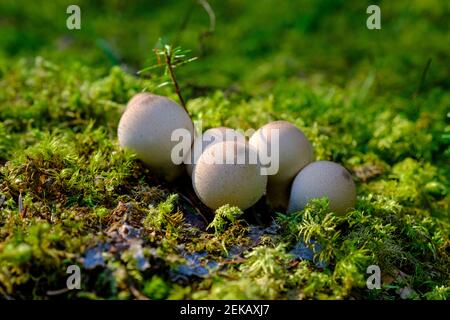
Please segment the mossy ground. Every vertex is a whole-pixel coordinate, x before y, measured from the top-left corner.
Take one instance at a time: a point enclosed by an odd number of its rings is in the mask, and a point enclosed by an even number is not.
[[[370,31],[365,26],[367,1],[248,1],[210,1],[216,17],[215,31],[208,36],[209,18],[201,6],[187,2],[170,1],[138,2],[133,6],[117,1],[77,1],[82,11],[82,31],[69,31],[65,27],[67,1],[37,2],[5,0],[0,3],[0,255],[0,298],[88,298],[213,299],[290,299],[309,298],[332,299],[448,299],[450,295],[449,125],[450,99],[448,18],[450,11],[448,1],[376,1],[382,8],[382,30]],[[268,211],[263,200],[244,214],[238,208],[222,207],[216,216],[199,203],[186,176],[170,184],[157,177],[130,154],[119,149],[116,134],[117,122],[129,97],[143,89],[177,98],[171,86],[159,87],[163,79],[157,75],[137,77],[133,72],[149,65],[153,46],[160,37],[192,50],[200,58],[176,71],[193,120],[203,120],[204,127],[225,126],[247,130],[277,119],[289,120],[302,129],[315,146],[316,158],[336,161],[349,168],[358,186],[357,208],[342,217],[327,213],[327,199],[313,201],[304,211],[289,215]],[[382,270],[382,289],[366,289],[366,267],[375,264]],[[67,268],[73,264],[81,266],[81,290],[66,291]]]

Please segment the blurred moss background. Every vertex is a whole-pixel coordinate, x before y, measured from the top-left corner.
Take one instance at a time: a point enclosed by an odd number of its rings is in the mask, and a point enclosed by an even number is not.
[[[416,90],[428,59],[432,59],[432,67],[429,71],[427,86],[449,88],[448,52],[450,40],[449,25],[450,3],[444,0],[385,1],[360,1],[329,0],[307,1],[275,1],[271,0],[253,1],[208,1],[216,18],[210,35],[211,19],[204,7],[197,1],[121,1],[117,0],[97,1],[80,0],[75,3],[81,8],[81,30],[67,30],[66,25],[66,9],[73,1],[66,0],[47,1],[3,0],[0,4],[0,51],[3,58],[23,56],[27,57],[39,55],[64,63],[76,61],[93,66],[107,68],[115,64],[125,64],[133,70],[140,69],[148,63],[158,39],[193,50],[193,54],[202,57],[199,61],[184,68],[181,74],[184,83],[224,87],[237,84],[252,91],[263,91],[266,84],[281,78],[322,76],[333,82],[345,85],[352,79],[365,76],[373,70],[378,89],[408,94]],[[366,29],[366,8],[371,4],[381,4],[382,30],[370,30]]]

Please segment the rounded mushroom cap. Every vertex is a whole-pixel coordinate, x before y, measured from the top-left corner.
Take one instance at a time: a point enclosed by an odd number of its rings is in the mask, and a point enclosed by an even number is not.
[[[144,162],[147,166],[161,174],[170,180],[176,177],[181,171],[182,166],[175,164],[172,160],[171,154],[173,147],[180,142],[171,140],[172,133],[177,129],[186,129],[190,134],[189,147],[192,143],[194,130],[192,121],[185,109],[168,98],[147,93],[139,93],[130,100],[120,120],[118,127],[118,135],[119,143],[122,148],[127,148],[135,152],[138,158]]]
[[[192,173],[196,163],[203,152],[210,146],[214,144],[219,142],[228,141],[245,142],[245,136],[240,132],[230,128],[224,127],[217,127],[215,128],[211,128],[207,130],[200,136],[196,137],[193,144],[184,161],[188,173],[192,178]]]
[[[306,166],[295,178],[292,185],[288,208],[288,212],[292,212],[303,209],[310,199],[328,197],[330,210],[338,214],[343,214],[355,206],[356,200],[356,190],[355,185],[349,172],[342,165],[328,161],[317,161]]]
[[[313,160],[313,149],[311,144],[306,137],[303,132],[299,130],[296,126],[286,121],[275,121],[265,125],[257,130],[250,138],[249,143],[257,149],[262,163],[264,166],[268,164],[264,160],[270,153],[271,148],[274,148],[274,153],[277,150],[276,145],[272,146],[273,143],[278,143],[278,153],[270,157],[278,156],[279,168],[276,174],[268,176],[269,181],[275,184],[278,182],[284,183],[292,180],[301,169]],[[275,141],[275,133],[277,129],[279,136],[279,141]]]
[[[231,141],[220,142],[208,147],[199,158],[192,175],[192,180],[194,189],[197,195],[205,205],[214,210],[226,204],[239,207],[244,210],[255,204],[263,195],[266,189],[267,180],[267,176],[261,174],[261,168],[257,161],[249,161],[249,159],[256,159],[257,155],[256,151],[246,143]]]

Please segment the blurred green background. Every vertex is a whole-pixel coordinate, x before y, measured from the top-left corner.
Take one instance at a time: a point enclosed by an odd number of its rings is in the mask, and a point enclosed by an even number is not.
[[[428,59],[432,59],[432,67],[429,71],[427,85],[449,88],[449,2],[444,0],[376,1],[321,0],[317,1],[213,1],[208,1],[216,19],[210,34],[211,19],[204,7],[198,1],[110,1],[32,1],[2,0],[0,4],[0,50],[3,58],[41,55],[54,61],[69,63],[75,61],[92,66],[107,68],[115,64],[124,64],[132,70],[138,70],[149,64],[154,47],[160,38],[167,42],[192,50],[193,54],[200,57],[199,61],[184,68],[180,75],[183,83],[194,83],[199,86],[225,87],[238,85],[252,91],[262,91],[273,81],[288,77],[309,77],[322,76],[333,82],[345,85],[353,79],[366,76],[369,71],[374,72],[378,89],[408,94],[416,90]],[[381,5],[382,30],[368,30],[366,26],[366,8],[371,4]],[[66,8],[71,4],[77,4],[81,9],[81,30],[67,30],[66,25]]]

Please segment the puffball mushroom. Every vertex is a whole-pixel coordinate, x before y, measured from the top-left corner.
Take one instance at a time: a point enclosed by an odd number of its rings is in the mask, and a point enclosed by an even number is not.
[[[240,209],[245,210],[255,204],[265,193],[267,181],[267,176],[261,174],[261,167],[257,160],[257,151],[247,143],[231,141],[225,141],[213,144],[206,149],[199,158],[192,174],[192,180],[194,189],[197,195],[205,205],[214,210],[226,204],[239,207]],[[249,161],[252,159],[256,161]]]
[[[301,130],[294,125],[286,121],[275,121],[267,124],[257,130],[250,138],[249,143],[257,149],[260,158],[263,165],[270,165],[276,167],[274,160],[278,162],[278,171],[274,174],[268,175],[267,197],[272,207],[279,207],[286,208],[288,204],[290,186],[295,175],[304,167],[313,160],[314,155],[312,145]]]
[[[214,128],[207,129],[200,137],[195,138],[193,145],[186,156],[185,160],[186,168],[188,173],[192,178],[192,173],[195,166],[200,156],[206,149],[208,147],[216,143],[226,141],[230,141],[245,142],[245,138],[242,133],[233,129],[225,127],[218,127]]]
[[[318,161],[310,164],[301,170],[295,178],[292,185],[288,209],[288,213],[303,209],[310,199],[328,197],[330,210],[338,214],[343,214],[355,206],[356,198],[356,190],[355,185],[349,172],[342,165],[328,161]]]
[[[135,152],[138,158],[144,162],[147,166],[163,176],[168,180],[172,180],[182,172],[182,166],[174,163],[171,157],[172,149],[179,141],[171,141],[172,132],[177,129],[186,129],[190,134],[191,140],[189,145],[192,144],[194,129],[192,121],[185,109],[173,101],[165,97],[147,93],[139,93],[132,98],[128,103],[126,109],[121,118],[118,127],[118,135],[119,143],[122,148],[127,148]]]

